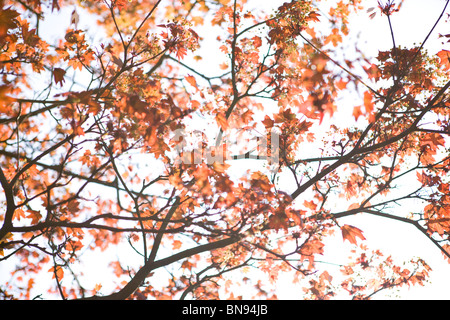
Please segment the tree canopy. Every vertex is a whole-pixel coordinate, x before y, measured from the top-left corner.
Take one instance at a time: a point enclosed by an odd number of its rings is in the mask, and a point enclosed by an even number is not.
[[[368,247],[363,229],[343,218],[358,216],[375,216],[410,227],[442,253],[442,263],[450,262],[450,140],[450,67],[449,34],[438,33],[438,25],[448,23],[448,1],[437,1],[438,12],[425,37],[412,46],[401,46],[393,22],[403,9],[403,1],[319,0],[265,1],[241,0],[64,0],[0,0],[0,231],[0,271],[0,296],[4,299],[276,299],[279,276],[286,274],[303,289],[292,294],[296,299],[370,299],[393,288],[425,284],[432,268],[419,256],[400,262],[378,249]],[[354,16],[362,16],[368,24],[378,18],[385,22],[389,47],[368,52],[351,21]],[[351,247],[351,256],[338,266],[321,259],[331,238]],[[427,47],[432,38],[442,40],[438,51]],[[100,280],[92,275],[97,272],[106,276]]]

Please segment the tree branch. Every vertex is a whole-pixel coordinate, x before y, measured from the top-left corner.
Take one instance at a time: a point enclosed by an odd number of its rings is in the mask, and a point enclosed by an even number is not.
[[[104,296],[96,296],[80,299],[83,300],[123,300],[128,298],[142,283],[150,272],[155,269],[169,265],[177,261],[194,255],[229,246],[241,240],[241,236],[236,236],[205,244],[189,249],[183,251],[163,259],[153,262],[149,260],[136,274],[121,290],[110,295]]]

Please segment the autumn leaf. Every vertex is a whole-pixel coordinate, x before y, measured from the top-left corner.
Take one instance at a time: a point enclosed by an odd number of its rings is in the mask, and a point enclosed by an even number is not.
[[[340,79],[340,80],[336,82],[336,87],[341,90],[344,90],[347,86],[348,82],[342,79]]]
[[[17,208],[14,213],[14,217],[13,218],[18,220],[19,222],[21,219],[22,218],[26,218],[26,216],[24,210],[20,208]]]
[[[52,273],[52,279],[55,279],[56,276],[57,278],[58,279],[56,280],[61,281],[64,276],[64,271],[61,266],[54,266],[47,270]]]
[[[185,77],[186,81],[188,81],[189,84],[197,89],[198,89],[196,79],[191,75],[189,75]]]
[[[445,70],[449,70],[450,68],[450,60],[449,62],[450,55],[450,51],[448,50],[442,50],[438,52],[437,55],[440,59],[441,63]]]
[[[356,238],[360,238],[362,240],[366,240],[361,230],[353,226],[347,224],[341,227],[342,235],[344,241],[347,240],[351,243],[353,244],[357,244]]]
[[[26,217],[32,220],[31,223],[31,224],[35,224],[39,222],[39,220],[43,217],[41,216],[40,211],[30,210],[32,209],[28,210],[27,209],[28,215]]]
[[[8,8],[2,8],[0,11],[0,39],[6,35],[8,30],[8,29],[12,29],[18,26],[18,22],[16,18],[19,16],[19,13],[15,10],[10,7]],[[3,2],[0,4],[3,5]]]
[[[366,113],[368,114],[372,113],[374,108],[374,104],[372,100],[373,100],[373,95],[371,92],[367,91],[364,94],[364,105]]]
[[[319,22],[320,22],[320,21],[319,17],[321,16],[318,12],[314,11],[312,11],[308,14],[308,18],[310,21]]]
[[[267,114],[262,122],[266,128],[272,128],[274,125],[274,120],[272,120],[269,116],[268,118]]]
[[[229,125],[228,126],[228,121],[224,113],[222,112],[218,112],[216,116],[216,120],[219,125],[222,129],[224,131],[226,131],[227,130]]]
[[[173,240],[172,247],[175,251],[176,250],[181,248],[182,244],[182,242],[178,240],[175,240],[174,242]]]
[[[285,229],[285,231],[288,227],[288,218],[286,214],[284,213],[276,213],[278,214],[274,214],[269,217],[269,224],[268,222],[269,227],[275,230]]]
[[[350,205],[347,210],[352,210],[360,208],[361,205],[358,203],[354,203]]]
[[[258,48],[262,45],[262,41],[260,37],[256,36],[255,36],[252,38],[254,46],[257,48]]]
[[[352,114],[356,121],[359,119],[359,118],[363,113],[361,109],[361,106],[357,106],[353,108],[353,112]]]
[[[53,70],[54,80],[57,85],[59,83],[61,87],[65,81],[64,77],[66,73],[66,71],[60,68],[56,68]]]
[[[52,13],[55,8],[58,12],[60,9],[59,1],[61,0],[52,0]]]
[[[71,213],[74,214],[79,211],[79,202],[75,200],[71,200],[73,201],[68,202],[67,206],[67,210]]]
[[[179,60],[183,60],[183,59],[187,54],[187,49],[184,47],[178,47],[178,49],[176,51],[176,55]]]

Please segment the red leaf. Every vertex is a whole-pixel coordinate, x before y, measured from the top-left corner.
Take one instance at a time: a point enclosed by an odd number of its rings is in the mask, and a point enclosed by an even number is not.
[[[308,16],[308,19],[312,21],[319,22],[320,22],[320,18],[319,20],[320,14],[314,11],[311,11]]]
[[[182,60],[187,53],[187,49],[183,47],[179,47],[176,53],[177,58],[180,60]]]
[[[262,122],[265,126],[267,128],[272,128],[274,126],[274,122],[271,118],[266,115],[263,121]]]
[[[362,240],[366,240],[361,230],[353,226],[349,225],[345,225],[341,227],[342,234],[344,241],[347,240],[351,243],[353,244],[357,244],[356,237],[360,238]]]
[[[65,73],[66,75],[66,71],[60,68],[55,68],[53,71],[54,79],[56,84],[60,83],[60,86],[62,86],[65,81],[64,78]]]

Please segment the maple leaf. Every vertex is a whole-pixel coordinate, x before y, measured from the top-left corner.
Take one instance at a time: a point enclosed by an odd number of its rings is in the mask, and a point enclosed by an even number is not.
[[[267,114],[262,122],[265,126],[267,128],[272,128],[274,125],[274,120],[272,120],[269,116],[268,118]]]
[[[308,14],[308,20],[315,22],[320,22],[320,21],[319,17],[321,16],[318,12],[312,11]]]
[[[67,209],[69,212],[73,214],[79,211],[79,202],[75,200],[70,201],[67,205]]]
[[[15,10],[10,7],[5,9],[4,8],[0,9],[0,39],[6,35],[8,31],[8,29],[12,29],[17,27],[18,25],[18,20],[16,19],[19,15],[19,13]],[[1,5],[3,5],[3,0],[0,4]]]
[[[30,219],[32,219],[31,223],[34,224],[38,223],[42,216],[40,213],[40,211],[31,210],[27,210],[28,214],[29,213],[26,217]]]
[[[186,48],[181,46],[181,47],[179,46],[177,50],[176,55],[179,60],[183,60],[183,59],[187,54],[187,50]]]
[[[257,48],[261,46],[262,45],[262,41],[260,37],[259,36],[255,36],[252,38],[254,46]]]
[[[26,218],[26,216],[24,210],[20,208],[18,208],[14,211],[14,214],[13,218],[19,220],[20,222],[21,218]]]
[[[342,235],[344,241],[347,240],[351,243],[353,244],[357,244],[356,238],[359,238],[363,240],[366,240],[361,230],[353,226],[347,224],[341,227]]]
[[[64,77],[66,73],[66,71],[60,68],[56,68],[53,70],[54,80],[57,85],[59,83],[61,87],[65,81]]]
[[[337,81],[336,82],[336,87],[341,90],[344,90],[347,86],[348,82],[342,79],[341,79]]]

